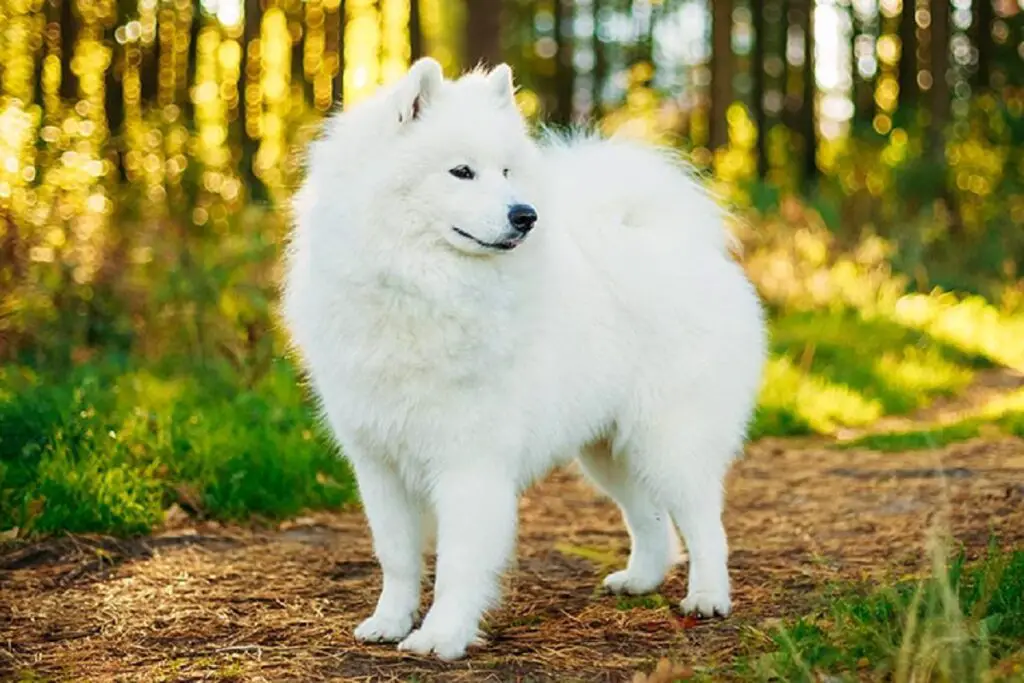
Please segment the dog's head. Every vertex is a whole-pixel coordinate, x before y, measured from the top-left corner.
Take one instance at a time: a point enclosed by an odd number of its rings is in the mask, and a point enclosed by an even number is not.
[[[418,60],[404,78],[389,90],[384,109],[394,116],[387,153],[387,167],[391,169],[394,193],[390,200],[408,219],[405,228],[427,233],[422,235],[465,254],[498,255],[514,249],[526,239],[539,218],[530,198],[529,179],[536,149],[515,103],[511,69],[503,64],[486,73],[478,70],[452,82],[444,79],[440,65],[431,58]]]

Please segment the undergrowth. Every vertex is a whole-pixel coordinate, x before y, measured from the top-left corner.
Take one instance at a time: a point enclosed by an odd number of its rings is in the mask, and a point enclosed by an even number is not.
[[[102,356],[67,371],[40,370],[24,365],[0,366],[0,531],[16,528],[19,536],[65,532],[146,533],[161,523],[165,509],[175,502],[193,515],[224,519],[290,516],[306,508],[336,507],[355,497],[351,476],[318,424],[291,363],[277,358],[260,373],[244,373],[227,362],[200,367],[169,358],[155,365]],[[986,351],[932,339],[930,333],[860,312],[844,309],[776,313],[771,322],[772,346],[759,406],[750,431],[751,438],[833,432],[840,427],[866,425],[883,416],[905,413],[966,387],[978,369],[994,362]],[[975,436],[984,424],[994,421],[1008,433],[1024,434],[1024,407],[1014,404],[1011,411],[973,416],[962,423],[919,432],[870,436],[848,445],[886,450],[932,447]]]
[[[1004,551],[993,545],[982,559],[969,563],[962,553],[949,563],[940,549],[934,552],[932,572],[921,580],[905,580],[888,587],[850,587],[834,590],[819,612],[786,624],[771,634],[764,634],[756,647],[769,652],[740,660],[735,672],[745,680],[801,682],[882,680],[900,683],[969,683],[977,681],[1024,681],[1024,550]]]
[[[966,420],[954,424],[919,430],[870,434],[857,439],[838,444],[837,447],[844,449],[866,449],[885,452],[897,452],[938,448],[977,437],[981,434],[982,424],[979,420]]]
[[[349,472],[319,428],[292,370],[286,363],[275,363],[259,381],[247,388],[225,370],[198,372],[144,370],[111,361],[87,364],[59,377],[15,366],[0,369],[0,529],[19,528],[19,535],[62,532],[145,533],[161,522],[165,510],[174,502],[196,515],[229,520],[254,515],[278,518],[293,515],[309,507],[334,507],[351,500],[354,492]]]
[[[159,525],[168,506],[176,503],[194,516],[224,519],[290,516],[306,508],[335,507],[355,498],[350,474],[319,427],[291,363],[277,356],[262,305],[243,306],[233,297],[222,298],[227,311],[213,306],[208,314],[222,321],[223,327],[196,325],[186,337],[218,349],[199,354],[187,344],[174,355],[174,337],[142,337],[136,345],[143,351],[118,357],[115,345],[69,349],[72,371],[45,360],[0,366],[0,531],[20,536],[63,532],[144,533]],[[747,269],[769,308],[771,344],[759,404],[749,431],[751,440],[769,436],[832,435],[844,429],[864,427],[885,416],[906,414],[969,386],[979,369],[997,365],[1024,370],[1024,315],[1012,309],[945,293],[908,294],[904,283],[890,272],[884,246],[869,239],[854,252],[841,252],[823,229],[811,227],[788,232],[748,235]],[[886,450],[932,447],[976,436],[991,423],[1007,434],[1024,435],[1024,402],[967,415],[961,423],[896,434],[874,435],[848,445]]]

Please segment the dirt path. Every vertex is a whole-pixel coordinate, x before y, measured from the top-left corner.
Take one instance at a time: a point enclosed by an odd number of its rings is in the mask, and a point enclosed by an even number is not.
[[[657,598],[627,603],[594,590],[608,567],[624,564],[629,541],[614,507],[590,491],[573,472],[557,472],[523,500],[519,567],[512,575],[504,606],[488,620],[489,645],[466,661],[449,665],[397,653],[393,647],[355,645],[350,630],[370,609],[380,582],[361,515],[357,511],[299,519],[268,532],[208,525],[175,530],[147,539],[119,543],[78,538],[13,549],[0,556],[0,678],[27,669],[47,679],[151,681],[166,680],[367,680],[626,680],[664,655],[701,667],[727,663],[745,638],[785,616],[803,613],[815,603],[815,592],[838,580],[905,576],[925,567],[924,542],[932,522],[946,522],[959,540],[978,551],[994,532],[1006,543],[1024,542],[1024,440],[964,442],[941,451],[895,454],[842,451],[765,441],[753,446],[731,476],[726,524],[731,539],[736,614],[726,620],[698,623],[678,617]],[[684,594],[685,569],[677,569],[661,593],[673,606]]]

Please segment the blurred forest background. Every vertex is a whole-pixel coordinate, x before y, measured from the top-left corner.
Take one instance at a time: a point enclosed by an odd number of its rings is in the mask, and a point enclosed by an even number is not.
[[[1023,490],[1017,482],[996,490],[983,482],[998,476],[1012,483],[1024,426],[1024,0],[0,0],[0,568],[28,567],[37,559],[2,561],[7,547],[32,546],[40,537],[90,533],[132,535],[227,523],[302,520],[307,510],[338,509],[358,497],[350,473],[316,416],[274,314],[288,198],[302,177],[301,151],[337,101],[358,102],[424,54],[440,60],[450,77],[479,63],[509,62],[516,71],[521,109],[535,122],[584,123],[672,145],[683,151],[734,210],[743,264],[770,310],[771,350],[751,438],[800,436],[753,446],[747,456],[764,459],[746,483],[750,541],[740,582],[771,582],[743,595],[770,595],[755,612],[778,616],[834,585],[841,563],[817,542],[826,537],[860,554],[846,566],[859,573],[916,552],[917,517],[941,521],[931,502],[973,515],[981,527],[1012,529]],[[52,590],[51,578],[8,584],[11,599],[38,592],[42,601],[20,603],[0,657],[27,667],[124,665],[148,649],[151,663],[192,651],[195,667],[224,651],[258,660],[335,661],[337,622],[323,621],[322,602],[282,602],[282,595],[333,596],[340,580],[368,574],[347,536],[328,566],[287,546],[255,545],[251,584],[239,581],[233,554],[185,554],[187,564],[99,584],[97,603]],[[962,558],[926,582],[851,594],[772,637],[726,621],[723,664],[746,672],[743,652],[769,650],[769,675],[741,680],[841,680],[811,669],[876,680],[1019,681],[1024,663],[1024,552],[963,571]],[[620,599],[605,622],[574,618],[550,645],[517,651],[555,652],[585,623],[619,632],[628,616]],[[857,470],[883,463],[942,485],[926,496],[919,481]],[[609,655],[573,646],[583,671]],[[101,628],[118,644],[105,655],[91,649]],[[85,542],[90,567],[117,563]],[[89,617],[73,626],[57,626],[57,614]],[[647,652],[654,636],[644,623],[639,647]],[[129,583],[138,587],[136,608],[123,600]],[[270,606],[263,626],[251,616],[263,602]],[[215,676],[238,678],[235,659]],[[528,629],[541,628],[531,601]],[[362,574],[340,571],[354,557]],[[950,443],[976,439],[956,455]],[[58,576],[40,559],[40,576]]]
[[[302,173],[297,152],[336,101],[355,102],[403,73],[412,58],[432,54],[453,74],[481,62],[510,61],[522,86],[519,99],[526,114],[558,123],[589,121],[677,145],[710,171],[733,201],[764,216],[780,213],[797,196],[841,242],[852,246],[871,234],[891,241],[893,265],[924,292],[934,285],[984,294],[1013,308],[1020,304],[1017,269],[1024,251],[1024,15],[1018,0],[325,0],[7,0],[0,8],[0,359],[26,352],[88,350],[98,345],[153,349],[153,345],[205,354],[220,345],[232,356],[250,352],[268,333],[268,296],[284,221],[278,211]],[[781,225],[760,224],[757,232],[779,232]]]
[[[671,144],[684,151],[737,209],[736,231],[745,244],[744,264],[773,313],[773,350],[754,434],[836,434],[964,390],[986,363],[1024,369],[1024,92],[1024,2],[1017,0],[76,0],[4,0],[0,16],[0,530],[146,530],[172,500],[210,515],[286,514],[351,498],[350,478],[322,437],[289,360],[273,313],[287,198],[302,176],[301,151],[336,101],[356,102],[403,73],[413,58],[432,54],[452,76],[480,62],[509,61],[516,71],[521,109],[531,118],[560,124],[585,123]]]

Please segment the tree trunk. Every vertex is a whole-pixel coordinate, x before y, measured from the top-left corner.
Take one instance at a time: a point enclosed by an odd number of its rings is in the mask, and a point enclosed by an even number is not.
[[[816,0],[804,0],[801,9],[801,18],[804,31],[804,58],[803,93],[800,117],[800,131],[804,140],[803,165],[805,190],[810,191],[816,182],[818,173],[817,158],[817,131],[815,63],[814,17],[813,16]]]
[[[652,65],[654,60],[653,49],[653,45],[654,41],[653,36],[656,16],[659,5],[654,3],[649,3],[648,12],[648,19],[646,29],[639,35],[635,47],[629,60],[630,64],[635,64],[645,62]],[[636,22],[635,16],[631,19]]]
[[[753,27],[755,35],[751,67],[753,80],[752,85],[752,102],[753,116],[757,131],[756,165],[758,178],[765,178],[768,171],[767,142],[768,124],[767,115],[765,109],[765,60],[767,36],[763,2],[752,2],[751,6]]]
[[[501,12],[502,0],[467,0],[466,5],[465,39],[466,59],[466,66],[473,67],[480,63],[492,66],[501,62]]]
[[[728,108],[733,98],[732,80],[733,76],[733,59],[731,43],[732,15],[732,0],[714,0],[712,19],[712,86],[710,120],[710,141],[709,145],[712,150],[723,147],[728,144],[728,126],[726,117]]]
[[[553,87],[554,103],[552,118],[555,124],[566,125],[571,122],[573,109],[574,75],[573,58],[574,38],[572,29],[573,25],[573,3],[569,0],[557,0],[555,6],[555,35],[557,46]]]
[[[246,93],[248,82],[247,74],[248,58],[252,43],[259,39],[262,16],[260,0],[244,0],[244,21],[242,42],[241,65],[238,86],[239,101],[240,143],[241,156],[240,163],[241,178],[249,188],[250,197],[255,200],[261,200],[267,197],[266,189],[253,169],[253,162],[257,146],[257,142],[249,138],[247,131],[247,106]]]
[[[198,64],[198,41],[202,26],[203,16],[200,0],[193,0],[188,34],[189,40],[186,61],[186,81],[184,85],[184,107],[187,120],[191,121],[194,116],[194,104],[190,93],[191,85],[195,83],[195,75]]]
[[[385,0],[376,0],[375,6],[377,17],[378,40],[377,47],[378,84],[383,84],[384,68],[383,69],[386,53],[386,45],[387,27],[385,19]]]
[[[124,116],[123,72],[119,68],[119,57],[123,66],[124,51],[111,36],[111,61],[105,76],[105,109],[108,130],[111,136],[116,136],[122,127]]]
[[[977,69],[975,75],[975,93],[989,89],[991,85],[991,70],[994,48],[992,33],[993,15],[993,7],[992,0],[973,0],[972,5],[976,44],[978,53]]]
[[[76,19],[73,4],[75,0],[61,0],[60,4],[61,70],[60,94],[63,99],[77,99],[78,89],[77,78],[73,72],[71,67],[77,33]]]
[[[930,6],[931,14],[930,57],[933,81],[931,92],[931,117],[928,135],[928,145],[927,154],[931,161],[940,168],[946,169],[945,144],[945,131],[951,119],[951,90],[948,77],[950,65],[950,18],[951,10],[949,0],[931,0]],[[950,231],[954,236],[962,233],[963,227],[955,191],[944,180],[941,195],[951,216]]]
[[[104,105],[107,122],[108,133],[113,143],[111,147],[111,155],[120,181],[127,181],[127,174],[123,161],[123,142],[119,137],[123,125],[125,112],[124,105],[123,70],[118,67],[124,65],[124,50],[115,40],[111,39],[111,62],[105,75]]]
[[[857,38],[865,33],[855,10],[851,5],[851,57],[854,112],[855,120],[865,125],[871,125],[875,114],[875,102],[874,98],[875,84],[875,78],[862,76],[859,69],[859,59],[857,47]]]
[[[290,86],[299,85],[305,102],[312,102],[312,83],[306,79],[304,67],[304,53],[308,30],[304,18],[305,6],[300,6],[295,12],[295,16],[289,16],[289,24],[293,18],[298,22],[300,34],[297,40],[292,41],[291,54],[291,62]]]
[[[246,126],[247,117],[246,92],[248,81],[247,73],[248,57],[252,43],[259,37],[261,16],[259,0],[244,0],[244,20],[241,50],[241,59],[238,84],[237,86],[239,98],[239,119],[243,140],[247,139]]]
[[[408,29],[409,33],[410,60],[413,62],[424,55],[423,38],[420,5],[419,0],[410,0],[409,15],[409,25]]]
[[[332,80],[332,98],[334,103],[341,101],[343,96],[345,64],[345,42],[346,20],[346,4],[345,0],[340,0],[338,10],[338,40],[337,44],[338,58],[338,69]]]
[[[799,112],[799,94],[795,93],[793,85],[797,71],[789,59],[788,53],[789,47],[790,21],[794,3],[790,0],[781,0],[781,19],[779,26],[781,37],[781,54],[783,65],[781,90],[782,94],[782,109],[780,117],[782,124],[791,130],[796,128],[797,124],[796,116]]]
[[[593,101],[592,110],[593,115],[600,116],[603,111],[603,90],[608,70],[607,57],[604,44],[599,38],[602,0],[592,0],[593,24],[594,28],[593,45],[594,56],[593,83],[593,90],[592,97]]]
[[[143,102],[155,102],[158,96],[160,73],[160,41],[159,34],[160,30],[159,11],[154,13],[155,27],[155,32],[153,40],[149,48],[141,48],[141,62],[139,66],[140,90],[140,97]],[[71,0],[61,0],[66,3]]]
[[[899,37],[901,45],[901,52],[898,67],[899,107],[903,108],[915,105],[919,98],[918,83],[917,79],[919,70],[916,13],[916,0],[903,0],[903,5],[899,27]]]
[[[941,161],[944,156],[944,130],[951,117],[951,91],[948,79],[950,59],[950,0],[931,0],[931,32],[930,41],[931,71],[933,80],[931,92],[931,151],[934,159]]]

